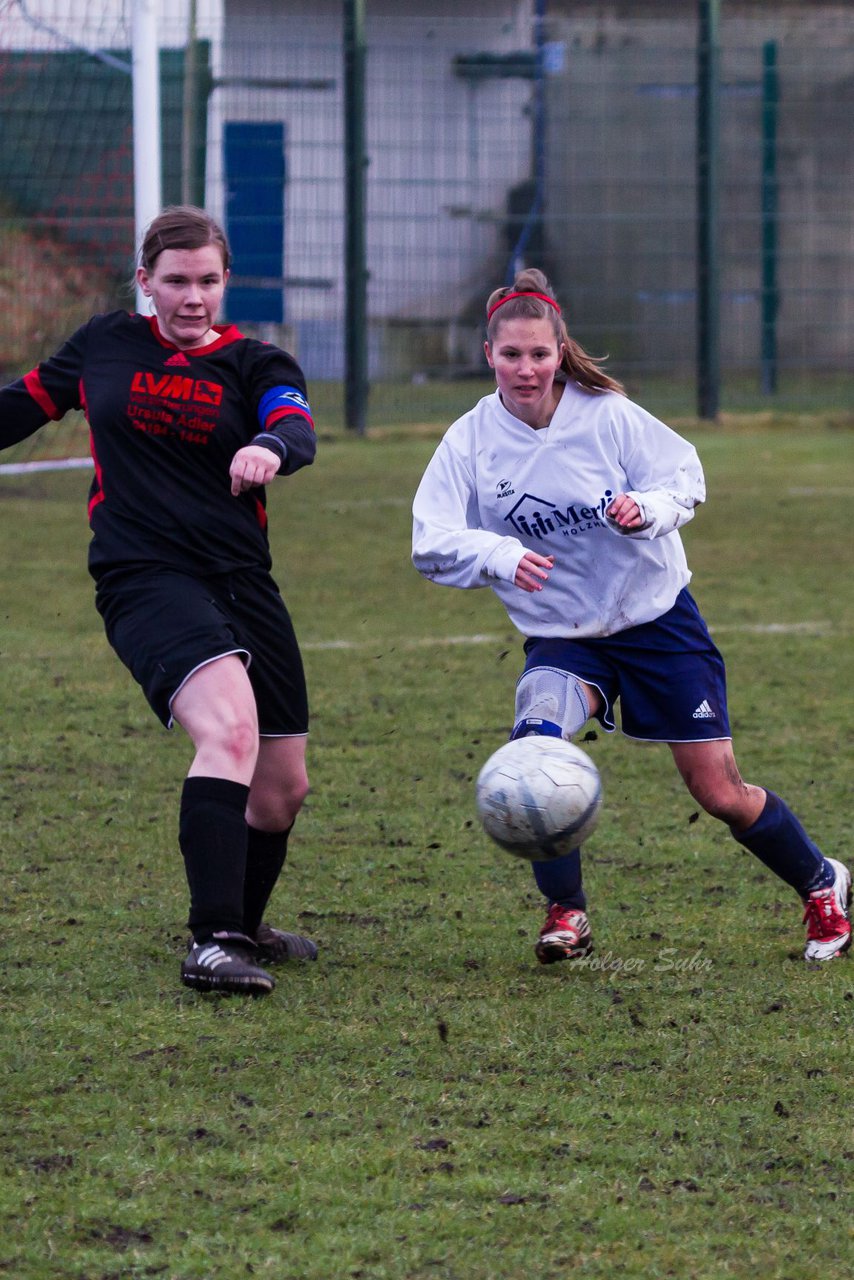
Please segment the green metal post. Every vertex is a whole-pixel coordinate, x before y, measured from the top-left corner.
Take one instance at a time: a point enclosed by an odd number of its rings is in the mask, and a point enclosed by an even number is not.
[[[195,176],[196,162],[198,90],[197,85],[197,0],[189,0],[187,34],[184,52],[181,157],[181,201],[185,204],[199,204]]]
[[[761,352],[761,391],[766,394],[773,394],[777,388],[777,319],[779,307],[779,295],[777,274],[778,250],[777,124],[779,93],[776,41],[768,41],[763,46],[762,109],[762,182],[761,193],[762,221]]]
[[[346,297],[345,302],[345,421],[348,428],[362,435],[366,426],[368,390],[367,351],[367,300],[365,171],[367,162],[365,144],[365,0],[344,0],[345,215],[346,219],[345,250]]]
[[[697,375],[698,413],[701,418],[715,420],[719,412],[720,388],[718,214],[719,110],[719,33],[720,0],[699,0],[697,115]]]

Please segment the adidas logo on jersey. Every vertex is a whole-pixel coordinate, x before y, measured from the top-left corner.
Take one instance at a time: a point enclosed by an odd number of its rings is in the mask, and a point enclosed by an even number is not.
[[[708,700],[703,700],[693,713],[693,718],[698,720],[703,719],[708,720],[715,719],[716,715],[710,706]]]
[[[178,351],[164,362],[166,366],[170,367],[181,366],[189,366],[190,362],[183,352]]]

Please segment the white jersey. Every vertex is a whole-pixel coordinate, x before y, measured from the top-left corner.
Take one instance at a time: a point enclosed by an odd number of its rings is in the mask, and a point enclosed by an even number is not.
[[[438,583],[462,588],[493,587],[513,623],[524,636],[583,638],[609,635],[656,618],[667,612],[691,577],[678,529],[692,518],[695,506],[706,498],[702,468],[694,447],[635,403],[614,392],[590,393],[568,382],[548,427],[535,430],[506,410],[497,391],[483,399],[449,428],[425,471],[414,500],[413,561],[420,574]],[[554,557],[554,567],[542,591],[527,593],[512,584],[518,564],[526,549]],[[644,526],[626,533],[604,513],[618,493],[628,493],[641,509]]]

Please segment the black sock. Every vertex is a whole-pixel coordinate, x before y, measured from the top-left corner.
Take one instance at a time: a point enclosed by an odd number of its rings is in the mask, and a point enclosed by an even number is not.
[[[179,841],[190,891],[190,909],[188,923],[196,942],[208,941],[217,931],[243,932],[243,888],[245,876],[247,837],[245,813],[249,790],[247,786],[227,779],[194,776],[186,779],[183,787],[180,810]]]
[[[263,918],[264,911],[286,860],[289,833],[292,828],[282,832],[264,832],[249,826],[243,900],[243,914],[245,931],[253,938]]]

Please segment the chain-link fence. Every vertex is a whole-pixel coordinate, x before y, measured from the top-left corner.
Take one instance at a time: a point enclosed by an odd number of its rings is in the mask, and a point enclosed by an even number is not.
[[[483,301],[518,260],[543,266],[556,285],[574,335],[651,407],[691,412],[697,355],[697,5],[470,0],[467,4],[368,0],[365,9],[365,221],[369,422],[437,420],[465,409],[476,393],[468,383],[487,374],[481,353]],[[341,0],[178,0],[162,13],[160,28],[164,199],[202,201],[224,220],[237,250],[228,317],[294,350],[331,422],[340,414],[345,348],[347,210],[343,14]],[[728,2],[720,25],[718,273],[723,408],[820,405],[851,409],[854,336],[854,164],[850,123],[854,107],[854,17],[850,4]],[[6,377],[28,366],[96,307],[134,304],[126,285],[133,268],[133,146],[128,5],[79,0],[0,0],[0,242],[3,246],[0,364]]]

